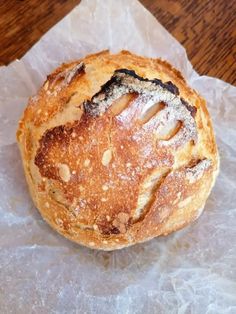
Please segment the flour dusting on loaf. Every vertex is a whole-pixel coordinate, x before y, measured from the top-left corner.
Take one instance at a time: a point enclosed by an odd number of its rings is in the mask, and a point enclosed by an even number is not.
[[[115,54],[104,51],[61,66],[48,76],[38,94],[30,99],[18,128],[17,135],[26,177],[32,198],[44,219],[59,233],[76,242],[94,249],[113,250],[139,243],[161,235],[166,235],[183,227],[198,217],[214,184],[218,171],[219,159],[210,117],[204,99],[188,86],[181,74],[164,60],[141,57],[126,51]]]

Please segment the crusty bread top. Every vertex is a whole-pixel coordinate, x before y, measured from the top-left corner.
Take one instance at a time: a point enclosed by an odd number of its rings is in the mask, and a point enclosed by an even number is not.
[[[82,60],[62,65],[49,76],[37,96],[31,98],[19,126],[17,136],[23,159],[27,179],[33,199],[45,219],[62,234],[75,241],[91,247],[106,249],[114,249],[140,242],[161,234],[166,234],[181,227],[197,217],[199,209],[203,206],[214,182],[218,166],[218,155],[211,123],[204,100],[195,91],[188,87],[182,75],[165,61],[140,57],[125,51],[113,55],[106,51],[88,56]]]

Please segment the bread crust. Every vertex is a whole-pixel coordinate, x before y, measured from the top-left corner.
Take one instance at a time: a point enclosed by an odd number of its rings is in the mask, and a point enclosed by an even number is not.
[[[88,55],[83,59],[62,65],[49,75],[37,95],[30,99],[18,127],[17,137],[27,181],[32,198],[44,219],[58,232],[71,240],[91,248],[110,250],[118,249],[151,239],[157,236],[166,235],[187,225],[198,217],[214,184],[219,168],[219,158],[211,121],[204,99],[194,90],[189,87],[181,74],[166,61],[138,56],[127,51],[112,55],[108,50],[96,54]],[[146,108],[148,102],[153,104]]]

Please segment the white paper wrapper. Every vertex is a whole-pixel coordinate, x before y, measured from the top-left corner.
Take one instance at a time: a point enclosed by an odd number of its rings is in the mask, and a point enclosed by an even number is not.
[[[223,313],[236,313],[236,183],[236,88],[220,80],[205,76],[200,77],[194,72],[183,47],[169,34],[141,4],[134,0],[92,0],[82,1],[83,2],[50,31],[20,60],[0,69],[0,247],[0,313],[128,313],[206,313],[210,314]],[[48,73],[62,62],[79,58],[87,54],[108,48],[115,52],[125,48],[141,55],[166,58],[183,73],[191,85],[201,93],[207,100],[214,124],[221,157],[221,171],[214,189],[207,203],[204,213],[197,222],[185,229],[167,237],[158,238],[146,243],[115,252],[105,252],[93,251],[67,241],[50,228],[42,219],[33,205],[29,196],[15,139],[17,124],[30,95],[34,95]]]

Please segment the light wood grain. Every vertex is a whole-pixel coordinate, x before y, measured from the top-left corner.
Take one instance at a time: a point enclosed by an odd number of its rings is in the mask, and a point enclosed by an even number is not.
[[[186,48],[188,55],[194,67],[200,74],[215,76],[224,80],[232,84],[236,83],[236,0],[141,0],[142,3],[177,40]],[[49,29],[69,12],[75,6],[81,1],[77,0],[23,0],[25,1],[14,0],[8,1],[0,0],[0,41],[1,45],[0,54],[0,64],[7,64],[17,58],[22,57],[33,44]]]

